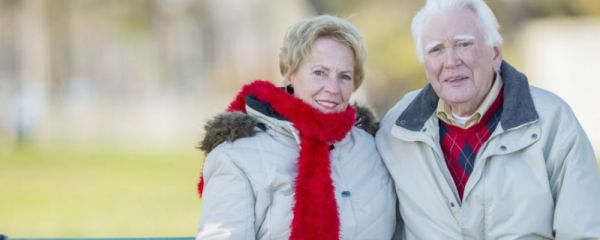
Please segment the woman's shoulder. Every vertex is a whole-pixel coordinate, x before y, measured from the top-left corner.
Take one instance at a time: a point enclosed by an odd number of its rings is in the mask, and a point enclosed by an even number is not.
[[[371,109],[364,106],[360,106],[355,104],[354,107],[357,111],[357,118],[355,124],[352,128],[350,133],[350,137],[351,141],[344,141],[349,144],[342,144],[346,146],[351,148],[346,150],[351,152],[358,151],[365,151],[372,148],[375,148],[374,136],[379,128],[379,123],[375,115]]]
[[[255,129],[257,122],[255,119],[242,112],[226,112],[216,116],[208,121],[204,126],[205,132],[204,136],[199,143],[198,148],[208,154],[214,150],[218,146],[227,142],[231,143],[237,140],[237,139],[250,137],[256,135]]]
[[[354,108],[355,108],[357,112],[357,116],[356,121],[353,128],[353,132],[361,132],[361,129],[365,133],[369,134],[372,138],[377,131],[379,127],[379,123],[373,111],[369,107],[356,104],[354,104]],[[361,133],[360,135],[365,135]]]
[[[290,155],[297,149],[289,144],[284,144],[285,141],[278,139],[276,134],[269,134],[261,128],[258,120],[252,116],[241,112],[226,112],[216,116],[207,122],[205,126],[205,133],[198,146],[200,150],[204,151],[208,158],[226,158],[232,161],[244,164],[248,161],[255,165],[257,161],[268,161],[273,158]]]

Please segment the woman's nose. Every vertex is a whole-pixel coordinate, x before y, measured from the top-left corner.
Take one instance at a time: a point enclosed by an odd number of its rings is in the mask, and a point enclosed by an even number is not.
[[[330,93],[339,93],[340,91],[340,89],[339,82],[335,76],[329,76],[326,81],[325,86],[325,90]]]

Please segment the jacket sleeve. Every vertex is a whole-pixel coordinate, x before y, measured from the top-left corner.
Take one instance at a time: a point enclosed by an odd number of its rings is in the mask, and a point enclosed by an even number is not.
[[[575,123],[574,128],[569,131],[564,131],[565,134],[559,134],[557,140],[558,143],[553,146],[547,163],[550,171],[550,185],[555,199],[554,226],[555,235],[556,239],[600,239],[600,178],[598,173],[598,169],[592,147],[586,135],[581,127]]]
[[[203,172],[205,181],[205,186],[202,199],[202,204],[200,216],[200,223],[198,229],[197,240],[236,239],[250,240],[255,239],[254,212],[255,199],[252,190],[249,179],[235,163],[227,153],[221,149],[217,148],[209,154],[206,158]]]

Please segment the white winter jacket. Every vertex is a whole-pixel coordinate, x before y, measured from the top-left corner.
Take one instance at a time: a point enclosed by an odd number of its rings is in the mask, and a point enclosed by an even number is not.
[[[203,172],[205,181],[197,239],[289,239],[294,195],[294,181],[297,174],[297,162],[299,151],[298,135],[290,122],[278,119],[246,105],[246,112],[263,124],[254,136],[223,143],[210,152],[205,161]],[[396,223],[396,199],[392,181],[379,156],[372,135],[354,126],[350,133],[341,141],[335,144],[331,152],[331,172],[339,214],[341,234],[341,239],[391,239]]]
[[[399,202],[399,208],[404,224],[403,239],[600,239],[600,182],[593,152],[589,141],[569,106],[558,97],[546,91],[528,85],[526,77],[505,62],[500,67],[505,89],[503,109],[500,123],[477,155],[474,168],[466,186],[463,199],[459,199],[453,180],[447,168],[439,142],[438,118],[434,114],[438,98],[430,85],[421,90],[410,93],[388,112],[376,137],[377,146],[394,180]]]

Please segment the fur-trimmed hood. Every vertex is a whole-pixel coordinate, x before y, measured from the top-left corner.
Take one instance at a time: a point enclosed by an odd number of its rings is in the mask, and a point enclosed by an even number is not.
[[[259,122],[256,118],[245,113],[239,112],[224,112],[207,121],[204,127],[205,131],[205,136],[199,143],[198,148],[207,154],[211,152],[215,147],[224,142],[232,142],[237,139],[252,136],[256,133]],[[364,130],[374,136],[379,127],[379,123],[373,113],[369,108],[355,104],[353,107],[357,110],[357,117],[354,126]]]

